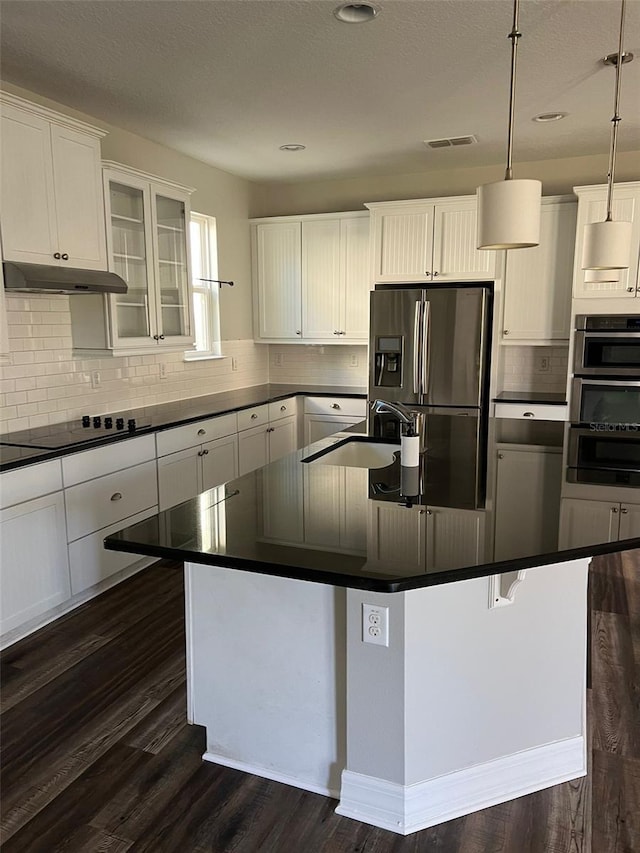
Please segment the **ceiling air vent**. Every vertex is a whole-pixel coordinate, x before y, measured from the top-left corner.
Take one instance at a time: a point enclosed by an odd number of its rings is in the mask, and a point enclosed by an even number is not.
[[[449,147],[469,145],[477,143],[477,138],[473,135],[466,135],[457,137],[445,138],[429,140],[425,140],[424,143],[427,147],[434,148],[444,148]]]

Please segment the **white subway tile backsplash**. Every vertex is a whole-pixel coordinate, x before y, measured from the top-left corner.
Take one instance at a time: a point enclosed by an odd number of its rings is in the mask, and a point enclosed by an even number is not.
[[[563,393],[566,389],[568,362],[568,350],[566,346],[549,347],[529,346],[503,346],[502,351],[503,364],[502,369],[502,390],[515,391],[542,391]],[[547,357],[549,361],[549,371],[540,371],[538,367],[541,358]]]

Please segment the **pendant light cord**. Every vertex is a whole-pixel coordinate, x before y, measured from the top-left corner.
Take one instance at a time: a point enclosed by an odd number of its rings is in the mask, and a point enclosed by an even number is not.
[[[619,106],[621,83],[621,68],[623,64],[623,43],[626,0],[622,0],[621,9],[618,51],[616,66],[616,76],[614,106],[614,114],[612,120],[611,140],[608,173],[607,206],[606,221],[612,221],[612,200],[617,143],[618,127],[621,118],[619,114]]]
[[[508,131],[507,148],[507,161],[505,173],[505,180],[509,180],[513,179],[512,160],[513,136],[513,131],[515,108],[515,92],[517,61],[517,51],[518,41],[522,34],[518,30],[519,0],[514,0],[512,29],[508,37],[512,41],[511,58],[511,70]]]

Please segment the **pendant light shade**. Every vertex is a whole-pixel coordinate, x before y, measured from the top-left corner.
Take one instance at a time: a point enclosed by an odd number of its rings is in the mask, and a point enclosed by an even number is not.
[[[540,181],[529,179],[512,180],[500,181],[480,186],[477,190],[478,232],[478,249],[505,249],[533,247],[539,244],[540,232],[540,214],[542,185]]]
[[[616,68],[615,92],[609,157],[606,218],[604,222],[590,223],[585,225],[583,239],[582,270],[613,270],[628,269],[630,262],[632,225],[629,221],[614,221],[612,215],[612,202],[616,154],[618,126],[620,122],[619,107],[622,65],[633,59],[633,54],[625,54],[623,50],[623,41],[626,0],[622,0],[620,22],[618,52],[605,57],[604,64],[613,64]]]
[[[542,185],[540,181],[529,179],[514,180],[512,169],[513,130],[515,106],[515,90],[518,40],[521,36],[518,27],[519,0],[513,0],[513,24],[509,37],[512,43],[508,133],[507,144],[507,162],[504,180],[482,186],[477,189],[477,207],[478,215],[477,248],[488,250],[526,248],[539,245]]]

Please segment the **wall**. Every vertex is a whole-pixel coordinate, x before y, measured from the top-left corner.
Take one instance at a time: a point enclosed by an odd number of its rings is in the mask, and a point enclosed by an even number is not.
[[[269,378],[272,383],[303,383],[307,382],[318,385],[368,386],[368,346],[276,345],[269,345]]]
[[[248,181],[217,169],[168,148],[109,124],[93,116],[89,116],[23,89],[3,83],[3,88],[19,96],[102,128],[109,133],[101,142],[103,158],[116,161],[183,184],[197,188],[191,198],[192,208],[198,212],[216,217],[220,278],[234,280],[235,288],[223,288],[221,295],[221,336],[223,340],[252,339],[251,268],[249,226],[248,222],[251,186]]]
[[[564,393],[566,389],[568,362],[568,350],[566,345],[553,347],[527,346],[502,346],[500,354],[503,360],[502,365],[502,379],[498,390],[555,392]],[[550,368],[544,372],[540,368],[540,359],[547,357]]]
[[[503,177],[503,170],[496,166],[461,169],[448,169],[444,165],[442,169],[412,174],[290,183],[276,183],[254,184],[251,189],[251,216],[291,215],[296,214],[359,210],[367,202],[471,194],[483,183],[499,180]],[[574,186],[606,183],[607,165],[607,151],[600,155],[516,164],[516,178],[537,178],[543,182],[543,195],[570,193]],[[616,182],[638,180],[640,176],[638,165],[640,152],[618,152],[616,164]],[[446,149],[441,152],[442,163],[446,164]]]

